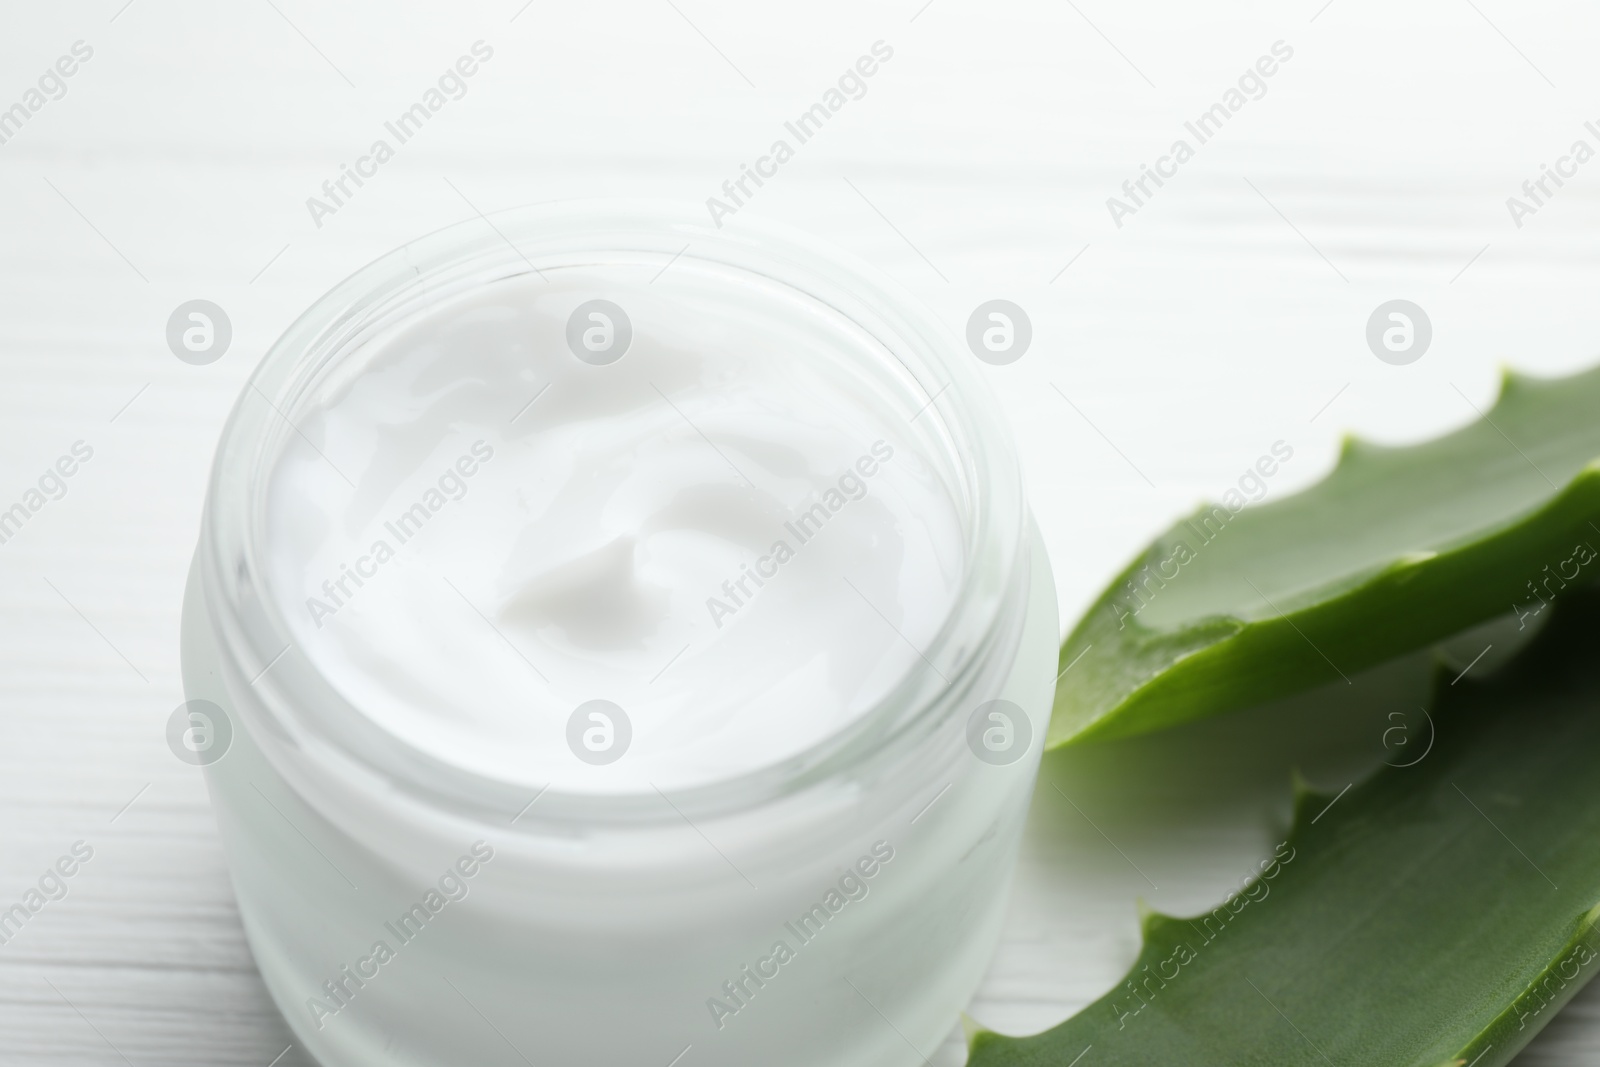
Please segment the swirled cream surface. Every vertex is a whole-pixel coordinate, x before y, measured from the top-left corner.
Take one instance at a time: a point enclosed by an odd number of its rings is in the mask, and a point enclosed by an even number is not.
[[[637,793],[699,785],[747,773],[797,755],[861,717],[913,667],[948,615],[965,571],[963,529],[941,473],[919,450],[912,415],[865,372],[873,339],[776,286],[741,277],[738,288],[687,256],[670,266],[566,268],[497,282],[440,305],[349,352],[299,411],[272,473],[265,520],[269,587],[301,653],[368,719],[432,757],[495,780],[579,792]]]

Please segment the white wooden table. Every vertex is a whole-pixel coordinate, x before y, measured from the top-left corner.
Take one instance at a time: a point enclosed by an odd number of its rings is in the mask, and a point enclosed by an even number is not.
[[[1586,132],[1596,94],[1596,15],[1581,4],[1443,0],[1400,10],[1368,0],[1284,4],[932,3],[767,5],[651,0],[588,6],[477,0],[450,5],[292,0],[101,0],[9,8],[0,40],[0,109],[11,106],[80,39],[94,54],[0,146],[0,508],[8,507],[80,439],[94,456],[0,551],[0,909],[8,906],[78,839],[95,857],[0,952],[0,1062],[13,1065],[305,1065],[252,969],[200,777],[166,750],[162,726],[178,701],[178,606],[212,448],[232,398],[267,345],[317,294],[375,255],[434,228],[519,202],[621,194],[705,200],[880,38],[895,55],[749,207],[841,242],[923,294],[958,331],[977,302],[1002,295],[1030,311],[1035,347],[1016,365],[986,371],[1011,414],[1068,620],[1145,539],[1201,497],[1220,493],[1278,439],[1296,450],[1270,491],[1282,495],[1325,472],[1346,429],[1384,440],[1416,440],[1465,421],[1493,396],[1497,364],[1554,374],[1592,362],[1600,335],[1595,246],[1600,163],[1589,164],[1516,227],[1505,201]],[[1004,944],[970,1013],[993,1028],[1019,1033],[1049,1026],[1108,989],[1136,951],[1135,899],[1178,913],[1214,903],[1278,840],[1294,763],[1336,789],[1378,759],[1381,715],[1305,707],[1268,709],[1138,744],[1085,751],[1045,764],[1084,815],[1040,790]],[[318,228],[304,203],[480,38],[495,56],[394,160]],[[1119,228],[1105,204],[1282,39],[1294,57]],[[1370,311],[1395,296],[1417,301],[1433,319],[1434,347],[1406,368],[1379,363],[1362,341]],[[163,327],[173,307],[200,296],[224,306],[236,332],[220,363],[189,367],[167,352]],[[1583,1064],[1600,1058],[1600,987],[1591,987],[1518,1063]],[[954,1040],[934,1060],[959,1063]]]

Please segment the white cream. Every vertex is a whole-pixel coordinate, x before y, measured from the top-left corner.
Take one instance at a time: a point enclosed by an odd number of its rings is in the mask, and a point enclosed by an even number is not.
[[[738,307],[716,298],[719,279],[687,258],[654,277],[642,269],[632,286],[578,267],[487,285],[367,342],[301,412],[269,479],[264,542],[270,591],[301,652],[362,715],[416,748],[465,771],[536,790],[639,793],[700,785],[756,770],[803,752],[863,715],[904,676],[945,621],[964,577],[963,528],[945,483],[917,449],[912,425],[859,370],[877,355],[871,339],[791,303],[786,291],[745,281]],[[623,357],[605,366],[583,361],[567,347],[568,316],[599,292],[625,309],[634,333]],[[601,766],[579,760],[568,744],[568,721],[580,703],[607,700],[624,709],[633,733],[623,757]]]
[[[691,206],[557,204],[511,212],[435,234],[373,263],[321,299],[274,346],[231,415],[219,448],[184,616],[184,688],[233,726],[231,748],[205,766],[252,955],[303,1049],[329,1067],[517,1062],[511,1050],[540,1063],[913,1067],[947,1035],[989,962],[1048,720],[1059,636],[1050,569],[1029,518],[1007,432],[971,357],[932,315],[882,279],[798,236],[744,222],[716,230]],[[618,360],[583,346],[629,330],[573,313],[595,300],[625,308],[632,339]],[[996,701],[1009,702],[1017,745],[999,754],[983,735]],[[574,717],[596,700],[620,707],[628,723]]]

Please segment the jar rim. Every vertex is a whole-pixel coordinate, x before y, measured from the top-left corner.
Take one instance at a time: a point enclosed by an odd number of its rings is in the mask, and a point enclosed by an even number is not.
[[[431,806],[503,815],[526,802],[524,785],[491,780],[420,751],[362,714],[302,654],[264,569],[266,485],[298,401],[365,336],[473,287],[576,261],[572,257],[624,251],[675,258],[691,245],[697,257],[779,283],[870,334],[923,396],[916,416],[961,481],[959,498],[966,567],[942,626],[897,684],[846,726],[781,761],[673,792],[682,812],[710,813],[758,804],[894,754],[978,700],[995,673],[985,665],[998,656],[1009,669],[1027,596],[1026,503],[1008,428],[972,357],[930,308],[876,269],[798,230],[742,217],[712,225],[697,206],[646,200],[578,200],[517,207],[444,227],[373,260],[327,292],[286,329],[247,380],[223,428],[208,485],[197,564],[234,714],[257,728],[269,758],[307,760],[335,773],[370,776]],[[649,794],[564,793],[540,793],[539,819],[627,821],[650,817],[660,808]]]

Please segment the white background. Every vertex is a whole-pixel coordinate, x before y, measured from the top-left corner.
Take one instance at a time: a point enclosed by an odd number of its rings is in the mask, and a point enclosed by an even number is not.
[[[0,1059],[9,1064],[267,1065],[291,1040],[252,970],[199,776],[167,751],[162,726],[179,701],[178,609],[211,453],[231,400],[267,346],[318,294],[378,254],[433,229],[518,203],[613,194],[705,200],[881,38],[895,56],[747,209],[809,229],[872,261],[927,300],[958,333],[979,301],[1004,296],[1029,310],[1036,336],[1020,363],[984,370],[1010,414],[1069,621],[1145,540],[1202,497],[1218,495],[1280,438],[1296,453],[1271,485],[1274,497],[1321,476],[1346,431],[1385,441],[1417,440],[1466,421],[1495,395],[1498,365],[1552,374],[1585,366],[1600,335],[1593,239],[1600,163],[1594,161],[1519,229],[1504,201],[1560,154],[1597,118],[1596,16],[1586,4],[1456,0],[1259,3],[814,3],[777,6],[682,0],[587,5],[507,2],[314,4],[300,0],[7,4],[0,42],[0,107],[10,106],[77,39],[95,56],[0,152],[0,507],[7,507],[80,438],[95,457],[0,553],[0,905],[10,903],[77,838],[97,850],[65,900],[49,905],[0,954]],[[1281,834],[1291,763],[1323,770],[1335,790],[1379,754],[1376,729],[1324,714],[1333,744],[1267,710],[1170,739],[1047,760],[1046,772],[1082,811],[1041,788],[1005,944],[971,1014],[1015,1033],[1049,1026],[1109,988],[1136,952],[1135,897],[1178,913],[1211,905]],[[304,204],[479,38],[496,50],[480,74],[339,213],[315,228]],[[1104,204],[1281,39],[1295,55],[1150,203],[1117,229]],[[192,368],[166,350],[163,327],[174,306],[199,296],[227,309],[236,335],[220,363]],[[1370,311],[1396,296],[1420,303],[1434,322],[1433,348],[1406,368],[1377,361],[1362,339]],[[1591,1063],[1600,1049],[1600,995],[1586,996],[1520,1063]]]

